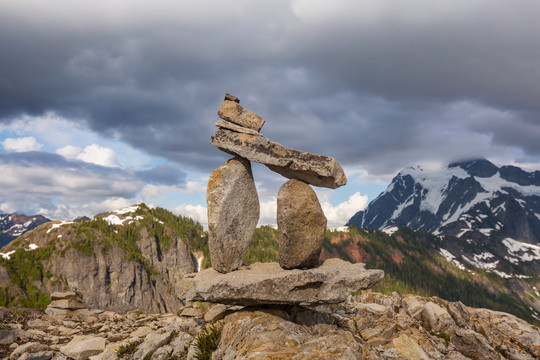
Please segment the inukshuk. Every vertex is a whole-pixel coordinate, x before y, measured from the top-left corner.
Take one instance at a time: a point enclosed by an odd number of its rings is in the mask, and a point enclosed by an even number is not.
[[[214,269],[221,272],[229,272],[239,267],[246,252],[259,218],[259,204],[249,161],[262,163],[272,170],[290,179],[279,190],[277,201],[277,218],[279,237],[279,264],[283,269],[310,268],[318,265],[327,221],[315,192],[308,184],[332,188],[336,188],[346,184],[346,177],[339,163],[333,158],[291,149],[271,141],[259,133],[265,122],[263,118],[239,105],[239,99],[227,94],[218,112],[220,119],[216,124],[219,128],[211,138],[211,144],[226,152],[235,156],[223,166],[211,173],[207,190],[210,253]]]
[[[261,117],[239,105],[239,99],[227,94],[218,114],[222,119],[215,124],[220,128],[211,138],[211,143],[234,157],[210,174],[207,191],[209,247],[213,267],[191,275],[186,275],[177,289],[177,296],[188,301],[198,300],[237,305],[291,304],[310,305],[342,302],[352,292],[371,288],[385,276],[383,270],[367,270],[362,262],[354,264],[338,259],[330,259],[319,265],[319,260],[327,222],[317,197],[310,185],[336,188],[346,184],[346,177],[341,167],[335,159],[288,148],[269,140],[259,133],[265,121]],[[277,201],[277,217],[279,237],[279,263],[255,263],[243,267],[242,262],[259,219],[259,202],[251,170],[250,161],[262,163],[272,170],[290,179],[279,190]]]

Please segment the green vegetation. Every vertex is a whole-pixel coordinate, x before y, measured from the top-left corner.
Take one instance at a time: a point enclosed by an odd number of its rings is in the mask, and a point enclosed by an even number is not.
[[[11,280],[22,292],[24,296],[14,297],[7,288],[3,288],[0,292],[0,306],[12,306],[16,305],[25,307],[34,308],[44,311],[47,306],[50,302],[50,297],[41,291],[36,285],[41,283],[48,273],[44,270],[42,262],[50,257],[52,249],[49,247],[43,249],[39,248],[31,251],[26,251],[23,249],[18,249],[10,255],[10,260],[1,258],[0,263],[8,272]]]
[[[136,350],[139,344],[140,345],[141,344],[143,340],[139,340],[131,342],[130,342],[124,345],[118,346],[120,347],[116,350],[117,356],[118,358],[122,358],[125,355],[133,354]]]
[[[278,234],[276,230],[269,226],[263,226],[256,229],[252,238],[246,255],[243,260],[248,263],[261,262],[278,262]]]
[[[198,349],[198,352],[193,356],[199,360],[210,360],[213,352],[217,349],[220,341],[223,324],[222,323],[219,323],[205,327],[204,327],[197,337],[195,339],[195,345]]]
[[[446,346],[448,346],[450,342],[451,337],[450,335],[443,332],[439,333],[434,333],[436,332],[431,331],[431,335],[432,335],[445,340]]]

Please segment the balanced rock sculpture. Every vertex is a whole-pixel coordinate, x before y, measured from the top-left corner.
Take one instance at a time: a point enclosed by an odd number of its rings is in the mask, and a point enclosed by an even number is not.
[[[279,189],[277,200],[277,219],[279,239],[279,263],[281,267],[285,269],[304,268],[311,268],[319,265],[319,259],[322,248],[324,236],[326,229],[327,221],[318,199],[312,188],[307,184],[298,180],[289,180]]]
[[[222,166],[211,173],[207,189],[209,248],[213,266],[215,270],[225,273],[235,270],[241,265],[258,222],[260,210],[259,202],[249,161],[240,157],[236,157],[229,160]]]
[[[335,188],[345,185],[347,181],[344,171],[335,159],[289,148],[271,141],[259,133],[265,122],[263,118],[239,105],[240,100],[232,95],[227,94],[218,112],[220,119],[216,124],[219,128],[209,142],[224,152],[234,155],[236,163],[242,162],[247,170],[250,161],[262,163],[272,170],[290,179],[280,190],[278,197],[279,264],[283,269],[310,268],[318,265],[327,222],[316,195],[309,185]],[[225,179],[224,174],[228,174],[233,170],[228,170],[230,160],[225,166],[214,171],[210,178],[207,193],[210,253],[214,269],[220,272],[228,272],[238,268],[247,249],[259,217],[258,200],[251,173],[242,175],[238,172]]]

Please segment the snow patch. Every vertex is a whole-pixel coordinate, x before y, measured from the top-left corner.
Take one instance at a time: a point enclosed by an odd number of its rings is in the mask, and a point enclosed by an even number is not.
[[[511,260],[507,258],[506,259],[514,263],[521,261],[527,262],[528,261],[540,260],[540,246],[517,241],[511,238],[505,238],[502,242],[507,248],[509,255],[515,259]]]
[[[501,271],[495,270],[492,271],[492,272],[499,276],[503,278],[511,278],[512,276]]]
[[[421,167],[411,167],[413,168],[408,168],[399,173],[402,175],[409,175],[427,191],[423,197],[420,206],[420,210],[426,210],[436,214],[447,192],[447,187],[453,176],[462,179],[470,176],[466,171],[459,167],[447,168],[431,171],[429,173],[425,173]]]
[[[71,221],[62,221],[59,223],[52,224],[52,225],[47,231],[47,233],[50,233],[53,229],[58,228],[64,225],[70,224],[74,223]]]
[[[33,244],[29,244],[29,250],[34,250],[38,248],[38,247],[37,245],[32,243]]]
[[[470,229],[461,229],[461,232],[460,233],[456,235],[456,237],[461,238],[461,236],[462,236],[467,232],[472,230]]]
[[[0,253],[1,257],[8,260],[10,259],[10,254],[11,256],[14,252],[15,254],[15,250],[11,250],[13,251],[10,251],[6,253]]]
[[[485,252],[481,254],[474,254],[472,259],[469,258],[463,255],[462,258],[475,267],[487,270],[495,270],[499,262],[499,260],[497,260],[493,262],[484,262],[484,261],[494,257],[494,255],[488,252]]]
[[[114,213],[122,215],[125,214],[134,212],[138,210],[139,209],[139,205],[135,205],[133,206],[132,206],[124,208],[114,211]]]
[[[395,233],[395,232],[399,230],[400,229],[396,226],[388,226],[381,231],[387,234],[387,235],[391,235]]]
[[[440,253],[447,261],[452,263],[462,270],[465,270],[465,267],[456,259],[454,255],[449,252],[449,251],[442,248],[439,251]]]
[[[482,234],[486,236],[490,236],[491,234],[494,230],[495,229],[487,228],[479,228],[478,231],[482,233]]]
[[[349,231],[349,227],[347,226],[341,226],[337,227],[333,230],[343,232],[347,232]]]
[[[123,225],[123,221],[128,219],[121,219],[116,215],[112,214],[104,218],[103,219],[111,225]],[[127,217],[130,218],[131,220],[131,217]]]

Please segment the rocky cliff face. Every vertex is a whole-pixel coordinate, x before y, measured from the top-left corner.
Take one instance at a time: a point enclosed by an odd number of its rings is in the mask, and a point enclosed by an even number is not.
[[[448,302],[435,297],[428,298],[409,295],[401,296],[395,293],[391,296],[368,292],[357,296],[351,296],[343,304],[318,306],[313,308],[295,306],[249,307],[241,308],[209,303],[187,304],[175,314],[143,314],[133,311],[123,315],[109,311],[86,309],[73,310],[70,315],[45,315],[13,309],[0,309],[0,319],[4,325],[0,331],[0,356],[12,359],[75,359],[114,360],[120,358],[130,360],[148,359],[153,360],[190,359],[200,358],[201,348],[208,350],[213,336],[218,340],[211,359],[405,359],[466,360],[507,359],[524,360],[540,358],[540,331],[535,327],[509,314],[482,309],[470,308],[459,302]],[[210,324],[218,331],[210,331]]]
[[[205,236],[201,227],[190,221],[178,218],[162,209],[150,209],[143,204],[109,213],[99,214],[93,220],[77,222],[54,222],[43,225],[19,238],[3,249],[4,258],[0,262],[0,284],[5,295],[4,303],[11,304],[33,305],[41,309],[47,300],[47,295],[55,291],[69,290],[77,292],[85,303],[96,308],[120,311],[139,309],[146,312],[163,312],[176,310],[182,303],[175,295],[174,289],[185,274],[197,271],[197,261],[191,252],[201,249],[191,248],[187,244],[194,238]]]

